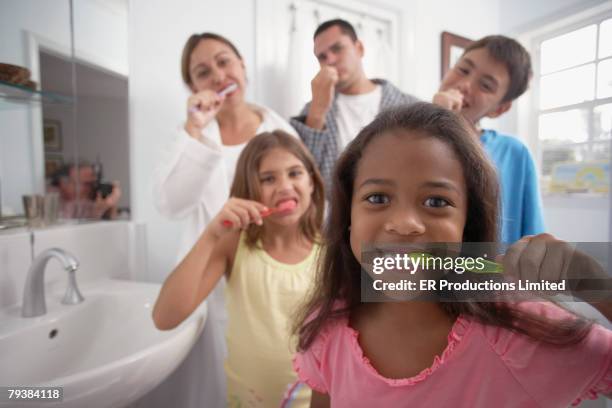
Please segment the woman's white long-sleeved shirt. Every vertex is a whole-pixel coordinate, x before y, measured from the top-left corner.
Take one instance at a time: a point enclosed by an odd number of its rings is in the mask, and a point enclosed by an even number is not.
[[[168,155],[168,159],[158,169],[155,182],[154,200],[157,208],[164,216],[175,219],[190,218],[189,229],[184,232],[178,256],[180,260],[189,251],[200,235],[207,224],[220,210],[229,197],[229,193],[239,154],[247,143],[231,146],[222,145],[218,122],[214,119],[202,132],[200,140],[193,139],[182,127]],[[289,123],[272,110],[263,106],[249,105],[261,115],[262,121],[255,134],[280,129],[297,137],[296,133]]]

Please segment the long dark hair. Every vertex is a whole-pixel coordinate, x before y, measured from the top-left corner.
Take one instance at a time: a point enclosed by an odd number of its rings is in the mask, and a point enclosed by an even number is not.
[[[463,169],[467,193],[467,214],[463,237],[463,242],[492,242],[497,240],[499,204],[499,190],[497,176],[493,166],[486,156],[476,137],[471,134],[462,118],[447,110],[428,103],[418,103],[381,112],[347,147],[340,157],[333,174],[330,211],[324,232],[324,244],[325,252],[319,266],[314,289],[298,314],[294,331],[299,336],[298,349],[305,350],[310,346],[320,331],[329,320],[349,316],[361,305],[360,265],[350,249],[351,204],[356,171],[365,148],[381,134],[395,130],[415,131],[438,139],[450,146]],[[473,317],[484,323],[512,329],[536,339],[559,345],[574,344],[582,340],[589,330],[589,322],[579,318],[558,322],[524,312],[504,302],[486,302],[466,301],[462,302],[441,302],[441,306],[452,318],[462,314]]]

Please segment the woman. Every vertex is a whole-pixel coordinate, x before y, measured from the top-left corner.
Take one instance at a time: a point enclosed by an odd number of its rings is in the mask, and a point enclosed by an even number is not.
[[[189,218],[189,223],[184,232],[177,260],[183,258],[196,241],[208,223],[227,201],[238,157],[247,142],[258,133],[280,129],[298,137],[292,127],[276,113],[265,107],[247,103],[245,97],[247,82],[245,64],[238,50],[229,40],[216,33],[193,34],[188,40],[183,50],[181,68],[183,80],[191,92],[186,105],[186,121],[171,152],[170,158],[159,170],[156,176],[155,197],[156,206],[163,215],[173,218]],[[225,354],[224,333],[225,311],[223,295],[225,282],[221,281],[207,300],[208,318],[201,338],[187,358],[187,362],[196,365],[199,372],[203,371],[197,389],[188,391],[191,395],[190,400],[197,406],[225,406],[225,389],[223,363]],[[195,361],[195,353],[201,355],[200,360]]]

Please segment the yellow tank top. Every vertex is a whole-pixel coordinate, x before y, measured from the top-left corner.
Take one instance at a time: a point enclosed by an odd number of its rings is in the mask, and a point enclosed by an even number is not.
[[[226,335],[228,351],[225,367],[227,379],[228,407],[278,407],[289,386],[296,381],[297,377],[292,368],[292,360],[295,350],[295,341],[289,337],[293,314],[314,281],[315,263],[320,245],[314,244],[311,252],[304,260],[297,264],[285,264],[276,260],[266,253],[258,241],[256,248],[249,249],[246,245],[244,232],[240,238],[231,273],[226,285],[226,302],[228,313],[228,323]],[[310,402],[310,390],[306,387],[302,387],[291,403],[291,407],[308,407]]]

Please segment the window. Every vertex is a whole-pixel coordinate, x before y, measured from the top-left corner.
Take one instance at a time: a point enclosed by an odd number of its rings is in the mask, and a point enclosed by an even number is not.
[[[610,152],[612,120],[612,19],[609,15],[569,31],[561,32],[554,36],[541,39],[538,43],[539,55],[536,65],[535,79],[536,83],[537,132],[541,155],[541,167],[544,187],[550,185],[551,177],[560,163],[570,162],[577,163],[604,163],[609,164],[611,156]]]

